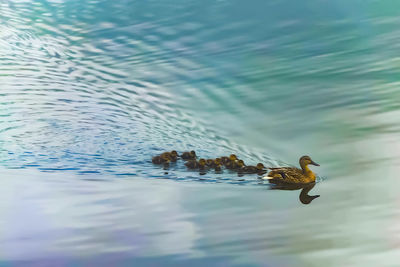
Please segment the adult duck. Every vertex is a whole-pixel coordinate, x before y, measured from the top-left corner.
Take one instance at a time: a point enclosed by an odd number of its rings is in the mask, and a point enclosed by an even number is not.
[[[321,166],[316,163],[308,156],[302,156],[299,160],[299,162],[301,169],[293,167],[270,168],[271,170],[267,175],[262,178],[270,181],[269,182],[276,184],[282,183],[297,184],[306,184],[315,182],[316,176],[307,166],[310,165]]]

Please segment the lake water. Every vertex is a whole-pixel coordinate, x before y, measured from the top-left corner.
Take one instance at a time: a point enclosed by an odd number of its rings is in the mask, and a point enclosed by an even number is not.
[[[6,1],[0,3],[0,265],[75,266],[392,266],[400,266],[400,196],[399,192],[400,124],[400,5],[391,1],[234,1],[216,0],[194,1],[64,0]],[[166,171],[150,162],[153,155],[172,148],[181,151],[194,149],[201,157],[213,157],[234,153],[249,163],[263,162],[267,166],[296,165],[300,156],[308,154],[322,166],[312,168],[320,177],[309,195],[321,195],[306,206],[299,201],[300,190],[275,190],[253,175],[241,177],[226,171],[222,174],[188,172],[180,162]]]

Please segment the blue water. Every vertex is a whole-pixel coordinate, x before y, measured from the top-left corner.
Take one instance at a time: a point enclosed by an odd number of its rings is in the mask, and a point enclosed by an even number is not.
[[[110,1],[40,0],[36,1],[1,1],[0,6],[0,260],[2,265],[83,266],[188,266],[399,266],[400,251],[398,159],[400,155],[398,138],[400,130],[399,5],[390,1],[261,1]],[[322,166],[312,168],[320,176],[310,195],[322,195],[306,206],[299,201],[300,190],[275,190],[252,174],[242,177],[226,171],[222,174],[188,172],[180,162],[166,171],[150,162],[152,155],[171,149],[182,151],[194,149],[202,157],[213,157],[235,153],[247,163],[263,162],[267,166],[296,165],[300,156],[307,154]]]

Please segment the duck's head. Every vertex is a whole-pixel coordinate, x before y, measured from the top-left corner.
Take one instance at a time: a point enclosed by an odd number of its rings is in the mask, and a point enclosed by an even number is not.
[[[200,164],[198,165],[205,166],[206,164],[206,160],[202,158],[201,158],[198,163]]]
[[[216,158],[214,162],[218,165],[221,165],[222,161],[221,163],[221,158]]]
[[[238,160],[237,163],[237,167],[241,168],[245,166],[244,161],[242,160]]]
[[[308,165],[311,165],[320,166],[320,165],[316,163],[308,156],[302,156],[299,161],[300,166],[304,167]]]
[[[258,163],[256,166],[257,169],[259,170],[263,170],[265,167],[262,163]]]
[[[178,155],[177,151],[174,150],[170,152],[172,156],[173,155],[174,157],[178,157]]]
[[[229,157],[230,160],[233,161],[237,160],[237,156],[235,154],[231,154]]]
[[[191,150],[193,151],[190,151],[190,155],[194,157],[196,157],[196,155],[195,151]]]

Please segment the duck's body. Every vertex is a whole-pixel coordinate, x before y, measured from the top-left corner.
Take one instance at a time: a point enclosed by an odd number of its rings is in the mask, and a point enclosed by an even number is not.
[[[292,184],[306,184],[315,182],[316,176],[308,167],[309,164],[317,166],[320,165],[311,160],[310,156],[302,156],[299,161],[301,169],[293,167],[270,168],[271,170],[267,176],[263,177],[263,179],[266,179],[275,184],[283,183]]]

